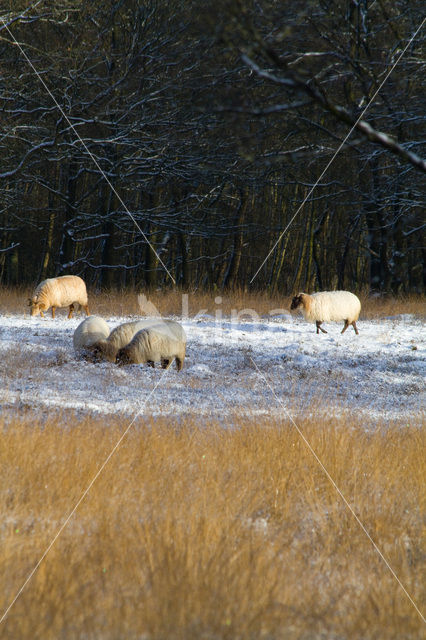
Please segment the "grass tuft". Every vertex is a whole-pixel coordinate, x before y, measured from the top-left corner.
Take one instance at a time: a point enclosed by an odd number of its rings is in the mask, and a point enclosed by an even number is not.
[[[214,639],[387,638],[421,638],[423,622],[291,424],[287,420],[234,417],[232,429],[218,422],[201,423],[195,418],[137,420],[0,627],[0,636],[7,638],[75,638]],[[119,418],[80,418],[65,414],[39,422],[30,415],[1,420],[0,493],[2,515],[0,556],[1,612],[6,608],[129,423]],[[421,575],[426,566],[421,546],[425,467],[423,432],[417,427],[398,427],[378,424],[375,433],[367,433],[353,416],[338,421],[329,418],[301,419],[297,423],[418,606],[424,606]]]
[[[194,291],[184,292],[178,289],[172,290],[166,289],[147,292],[141,289],[140,291],[89,291],[89,305],[91,313],[107,317],[112,316],[142,315],[138,302],[138,294],[144,294],[150,303],[164,316],[174,315],[181,316],[186,313],[191,317],[203,311],[215,317],[230,317],[233,312],[235,316],[245,309],[253,310],[261,316],[268,317],[271,311],[282,310],[288,313],[290,309],[291,296],[271,295],[267,292],[246,292],[242,290],[236,290],[229,293],[218,293]],[[362,306],[361,319],[371,319],[406,314],[412,314],[421,318],[426,318],[426,307],[424,295],[408,295],[395,298],[391,296],[360,295]],[[32,293],[31,287],[20,287],[14,288],[0,287],[0,313],[29,313],[27,300]],[[67,316],[68,309],[57,310],[57,314]],[[51,311],[46,313],[50,317]],[[250,320],[250,315],[245,316]]]

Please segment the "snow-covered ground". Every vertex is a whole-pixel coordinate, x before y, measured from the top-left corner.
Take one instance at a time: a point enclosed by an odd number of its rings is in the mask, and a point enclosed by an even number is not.
[[[174,365],[167,371],[142,365],[119,367],[112,363],[93,364],[77,359],[73,351],[72,336],[82,316],[68,321],[62,311],[56,318],[31,318],[27,315],[0,315],[0,404],[6,410],[30,408],[34,410],[73,409],[79,412],[132,415],[141,410],[144,415],[169,415],[192,414],[196,417],[210,416],[226,422],[233,413],[282,414],[284,406],[294,418],[302,413],[323,412],[338,415],[355,411],[371,421],[377,418],[410,420],[425,410],[426,353],[424,323],[412,316],[404,315],[359,323],[360,336],[356,336],[350,327],[344,335],[340,334],[341,324],[326,323],[328,334],[315,335],[315,326],[289,314],[262,319],[258,322],[224,319],[218,323],[213,315],[184,319],[182,323],[188,335],[187,357],[182,372],[177,372]],[[111,317],[106,319],[111,328],[134,317]]]

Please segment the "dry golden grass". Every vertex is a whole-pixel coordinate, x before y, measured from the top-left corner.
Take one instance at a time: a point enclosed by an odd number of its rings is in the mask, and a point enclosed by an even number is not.
[[[28,299],[33,292],[29,287],[8,287],[0,286],[0,313],[26,313],[30,314],[30,309],[28,305]]]
[[[91,313],[102,315],[140,315],[141,311],[138,303],[137,294],[143,293],[162,315],[180,315],[186,311],[191,318],[202,310],[214,316],[219,313],[229,317],[233,311],[239,313],[244,309],[252,309],[262,316],[268,316],[270,311],[280,309],[289,311],[291,300],[289,296],[271,295],[266,292],[248,292],[237,290],[231,293],[193,292],[183,292],[178,289],[163,289],[148,292],[140,291],[116,291],[89,292],[89,305]],[[360,295],[362,306],[361,318],[370,319],[403,314],[413,314],[422,318],[426,318],[426,305],[424,296],[416,295],[409,295],[396,298],[389,296],[380,297]],[[7,288],[0,287],[0,313],[29,313],[27,299],[32,293],[32,289],[28,287]],[[57,310],[57,314],[66,316],[67,310]]]
[[[362,307],[361,318],[370,319],[392,316],[403,314],[411,314],[420,318],[426,319],[426,300],[424,296],[412,294],[395,298],[391,296],[378,297],[372,296],[360,296]]]
[[[424,627],[420,617],[289,422],[247,420],[240,416],[227,426],[187,419],[139,421],[134,425],[0,626],[0,638],[73,640],[77,638],[167,640],[233,639],[396,639],[421,638]],[[40,422],[31,415],[3,418],[0,455],[2,524],[0,553],[1,611],[5,610],[128,424],[117,418],[82,418],[66,414]],[[419,424],[403,428],[378,424],[376,433],[366,433],[354,418],[339,421],[302,419],[298,424],[419,607],[423,607],[422,576],[425,566],[421,551],[424,474],[424,437]]]

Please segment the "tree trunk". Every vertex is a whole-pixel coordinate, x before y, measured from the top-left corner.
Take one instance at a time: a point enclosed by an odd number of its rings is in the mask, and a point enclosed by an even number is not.
[[[77,163],[73,159],[68,163],[66,198],[65,210],[63,227],[61,245],[59,253],[59,263],[56,267],[55,271],[55,275],[59,275],[69,269],[68,264],[72,264],[73,260],[73,255],[74,245],[71,237],[72,227],[72,219],[74,216],[74,209],[76,197],[76,173],[78,169]]]
[[[222,289],[235,288],[237,283],[238,271],[240,263],[243,241],[243,227],[247,198],[246,193],[242,190],[240,190],[240,202],[236,213],[234,217],[233,224],[234,228],[232,250],[228,265],[227,271],[223,280]]]

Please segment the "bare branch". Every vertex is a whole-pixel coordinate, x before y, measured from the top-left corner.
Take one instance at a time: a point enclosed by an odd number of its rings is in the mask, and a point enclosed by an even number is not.
[[[0,249],[0,253],[4,253],[8,251],[12,250],[19,246],[20,246],[20,242],[14,242],[13,244],[6,248]]]
[[[332,102],[325,94],[320,91],[311,83],[306,81],[297,73],[286,66],[286,77],[282,77],[259,67],[247,54],[242,54],[242,59],[258,76],[280,85],[304,92],[313,100],[329,112],[333,114],[337,119],[350,125],[362,133],[366,138],[372,142],[380,145],[389,151],[399,156],[411,164],[416,168],[426,173],[426,160],[414,153],[406,149],[392,137],[385,133],[376,130],[367,122],[356,118],[345,108]],[[283,68],[283,64],[274,53],[273,58],[279,66]],[[270,56],[271,51],[267,50]]]

